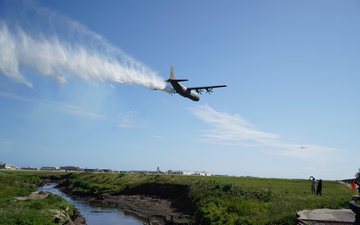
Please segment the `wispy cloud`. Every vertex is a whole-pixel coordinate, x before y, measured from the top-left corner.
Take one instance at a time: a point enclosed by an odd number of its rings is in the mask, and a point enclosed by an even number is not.
[[[0,20],[0,75],[4,75],[17,81],[32,87],[33,83],[29,78],[25,71],[30,69],[44,76],[50,77],[54,79],[59,83],[63,85],[70,81],[72,77],[74,77],[93,82],[111,82],[128,84],[133,85],[140,85],[151,88],[161,89],[165,87],[165,83],[159,75],[140,62],[125,53],[115,46],[112,45],[99,35],[93,32],[77,22],[36,4],[21,4],[21,0],[18,4],[9,4],[9,10],[14,12],[6,12],[12,15],[8,17],[1,15]],[[3,5],[7,5],[6,1]]]
[[[116,119],[117,127],[124,128],[133,128],[135,127],[135,123],[137,115],[137,113],[133,111],[129,111],[124,113],[120,113],[118,114],[118,118],[117,121]]]
[[[13,100],[26,102],[44,105],[46,105],[50,107],[55,108],[60,111],[79,117],[91,119],[95,119],[104,121],[112,123],[115,126],[121,128],[136,128],[136,121],[139,120],[137,112],[131,111],[120,113],[116,116],[111,116],[101,113],[92,111],[86,108],[79,106],[67,103],[48,100],[43,99],[35,97],[25,96],[13,93],[8,92],[0,91],[0,97],[11,99]]]
[[[82,107],[66,103],[59,102],[41,99],[36,97],[24,96],[12,93],[0,91],[0,97],[3,97],[19,101],[23,101],[33,103],[42,104],[57,108],[58,109],[67,113],[69,113],[77,116],[90,118],[97,119],[105,119],[109,118],[105,115],[91,111]]]
[[[201,105],[203,106],[198,106],[191,109],[192,113],[199,119],[210,125],[211,128],[202,131],[202,138],[207,141],[223,144],[241,145],[245,146],[258,147],[264,149],[266,149],[273,154],[304,159],[309,158],[316,158],[331,155],[328,153],[334,153],[335,149],[334,148],[318,145],[308,144],[304,145],[297,143],[293,143],[286,140],[278,134],[270,132],[262,131],[255,126],[254,125],[237,114],[232,114],[217,111],[207,105]]]
[[[117,127],[122,128],[133,128],[133,126],[128,120],[124,119],[122,120],[117,123]]]

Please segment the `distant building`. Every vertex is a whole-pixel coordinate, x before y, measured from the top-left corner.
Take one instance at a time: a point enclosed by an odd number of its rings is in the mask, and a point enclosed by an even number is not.
[[[79,167],[75,166],[63,166],[59,168],[59,170],[68,171],[83,171],[83,169]]]
[[[204,176],[211,176],[211,174],[207,172],[203,171],[199,172],[196,172],[195,175]]]
[[[96,172],[100,173],[99,172],[111,173],[114,171],[110,169],[101,169],[95,168],[97,169],[91,169],[87,168],[80,171],[89,172]]]
[[[207,172],[203,171],[199,171],[195,172],[191,171],[183,171],[183,175],[196,176],[211,176],[211,174]]]
[[[183,175],[195,175],[195,172],[189,171],[183,171]]]
[[[169,170],[168,169],[167,174],[176,175],[183,175],[183,171],[177,171]]]
[[[12,170],[16,170],[16,165],[10,164],[5,164],[5,169]]]
[[[21,170],[38,170],[38,168],[25,167],[21,167]]]
[[[100,170],[98,169],[89,169],[87,168],[83,170],[86,172],[100,172]]]
[[[1,163],[0,165],[0,169],[15,170],[16,170],[16,165],[5,163]]]
[[[139,170],[130,170],[132,171],[128,171],[128,173],[143,174],[157,174],[158,172],[157,171],[153,171]]]
[[[55,167],[48,167],[44,166],[46,167],[41,167],[40,170],[53,171],[57,170],[57,168]]]

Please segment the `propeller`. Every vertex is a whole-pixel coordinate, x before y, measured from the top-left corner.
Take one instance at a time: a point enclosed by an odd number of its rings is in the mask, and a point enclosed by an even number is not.
[[[196,91],[198,94],[202,94],[203,92],[203,90],[201,89],[197,89]]]

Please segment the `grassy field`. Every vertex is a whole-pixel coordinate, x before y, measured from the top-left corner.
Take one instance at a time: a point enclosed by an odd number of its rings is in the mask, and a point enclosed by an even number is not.
[[[55,216],[57,214],[63,214],[63,219],[59,223],[65,222],[67,216],[72,216],[74,212],[75,208],[59,197],[52,195],[44,199],[25,200],[25,201],[16,200],[15,197],[24,196],[29,196],[36,188],[41,183],[41,179],[39,177],[44,175],[46,173],[17,171],[8,171],[0,170],[0,225],[48,225],[59,224],[54,222]]]
[[[344,185],[329,181],[323,181],[323,196],[319,196],[311,195],[310,186],[310,181],[306,180],[265,179],[257,178],[219,177],[180,176],[158,175],[121,174],[91,173],[75,173],[67,175],[67,180],[66,185],[79,194],[94,195],[98,195],[103,193],[120,194],[125,191],[144,184],[175,184],[186,185],[189,190],[188,195],[192,202],[194,208],[197,224],[208,225],[271,224],[295,224],[296,216],[297,211],[306,209],[323,208],[329,208],[333,209],[346,207],[351,199],[352,193],[351,189]]]

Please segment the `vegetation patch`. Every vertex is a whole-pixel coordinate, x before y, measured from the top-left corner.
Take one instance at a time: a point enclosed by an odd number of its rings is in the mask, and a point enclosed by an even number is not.
[[[17,201],[14,197],[29,196],[43,180],[59,180],[64,188],[78,195],[100,197],[104,195],[148,195],[171,200],[176,208],[185,212],[191,211],[196,224],[205,225],[272,224],[296,224],[296,212],[304,209],[327,208],[334,209],[347,207],[352,195],[351,189],[334,181],[323,181],[323,196],[316,196],[311,194],[310,181],[306,180],[274,179],[228,177],[214,176],[210,177],[188,176],[103,173],[54,173],[46,172],[0,171],[0,225],[23,224],[54,224],[55,215],[60,217],[60,223],[71,217],[75,209],[64,200],[56,196],[51,195],[44,199],[39,198]]]
[[[216,176],[210,177],[188,176],[160,175],[128,174],[93,173],[73,173],[65,175],[66,181],[62,184],[76,193],[95,196],[100,196],[104,194],[119,195],[140,194],[157,196],[161,198],[177,199],[178,204],[181,200],[187,204],[180,204],[179,209],[188,209],[192,211],[197,224],[206,225],[269,224],[296,224],[296,212],[304,209],[327,208],[333,209],[347,207],[353,192],[346,186],[333,181],[323,181],[323,196],[311,195],[310,181],[306,180],[273,179],[253,178],[225,177]]]
[[[44,225],[63,224],[73,216],[75,212],[75,208],[60,197],[52,195],[45,195],[32,194],[36,189],[36,187],[42,183],[39,174],[34,172],[0,171],[0,225]]]

